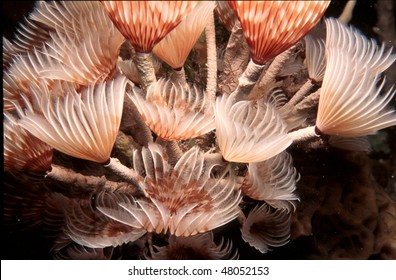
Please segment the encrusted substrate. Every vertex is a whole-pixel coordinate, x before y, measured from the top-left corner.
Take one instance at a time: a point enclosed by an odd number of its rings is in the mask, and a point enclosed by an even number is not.
[[[298,192],[301,196],[301,202],[294,216],[292,230],[292,240],[296,241],[303,236],[308,236],[313,246],[313,250],[304,252],[305,257],[311,259],[396,259],[396,204],[379,184],[373,174],[373,167],[381,163],[374,161],[364,154],[360,153],[326,153],[320,152],[310,156],[312,161],[304,161],[300,169],[302,176],[298,186]],[[395,182],[389,173],[389,183],[395,187]],[[295,160],[298,167],[297,160],[298,156]]]

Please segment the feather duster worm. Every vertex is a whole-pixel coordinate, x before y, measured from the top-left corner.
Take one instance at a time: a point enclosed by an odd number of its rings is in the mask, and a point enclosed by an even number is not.
[[[198,4],[181,22],[154,47],[153,52],[156,55],[164,61],[174,69],[180,69],[183,65],[188,55],[206,26],[213,12],[215,6],[214,2],[206,1]]]
[[[197,3],[196,1],[101,1],[107,11],[110,18],[126,39],[130,41],[137,52],[147,53],[152,51],[153,47],[173,29],[178,25]]]
[[[396,125],[396,115],[395,110],[387,107],[395,93],[393,87],[386,93],[381,93],[386,79],[380,81],[380,76],[396,59],[396,55],[391,55],[392,49],[385,51],[384,43],[379,49],[375,40],[369,40],[353,27],[348,27],[334,18],[326,19],[327,36],[326,43],[326,69],[321,89],[315,128],[312,126],[289,133],[289,137],[295,141],[300,141],[319,136],[320,134],[335,135],[345,137],[356,137],[374,134],[381,129]]]
[[[153,68],[151,52],[154,46],[182,21],[185,16],[194,8],[197,3],[196,1],[104,1],[102,2],[110,18],[115,25],[136,50],[136,65],[140,73],[144,89],[156,80],[155,73]]]
[[[296,208],[295,202],[299,200],[298,196],[294,192],[296,188],[297,172],[293,166],[290,154],[283,152],[265,161],[257,163],[250,163],[248,167],[248,174],[242,187],[243,192],[250,197],[256,200],[261,200],[266,202],[274,208],[290,211],[292,208]]]
[[[80,245],[92,248],[104,248],[110,246],[117,246],[137,240],[147,232],[143,229],[135,228],[115,220],[103,214],[94,206],[90,200],[82,200],[78,201],[71,201],[67,207],[65,232],[69,238]],[[99,195],[94,199],[98,199]]]
[[[127,79],[121,76],[107,83],[102,82],[95,86],[90,86],[82,92],[82,98],[77,91],[68,92],[62,97],[57,97],[51,96],[51,92],[48,88],[44,87],[47,91],[43,96],[36,94],[36,99],[40,107],[39,113],[30,108],[26,111],[26,115],[20,120],[20,125],[35,136],[52,147],[68,155],[101,163],[108,161],[119,128]]]
[[[262,100],[256,102],[250,101],[241,101],[235,102],[234,95],[224,95],[217,98],[215,109],[216,135],[218,145],[225,160],[233,162],[243,162],[243,163],[264,161],[278,154],[286,149],[291,144],[291,140],[287,136],[287,127],[276,110],[272,105]]]
[[[5,73],[3,77],[3,92],[4,110],[8,111],[15,110],[16,105],[23,107],[25,106],[23,99],[23,96],[30,100],[32,96],[31,89],[35,87],[38,87],[43,84],[49,87],[53,87],[54,81],[42,78],[40,74],[40,70],[43,67],[50,67],[54,66],[52,58],[40,52],[36,48],[34,50],[23,55],[16,55]]]
[[[50,2],[38,1],[35,10],[30,14],[26,26],[22,24],[13,46],[14,52],[24,54],[30,52],[46,56],[47,62],[43,60],[37,66],[38,77],[43,78],[66,80],[85,85],[110,78],[114,71],[120,47],[124,38],[113,24],[100,4],[96,2],[86,1],[76,2],[78,1]]]
[[[43,43],[50,40],[52,34],[55,30],[57,26],[63,26],[65,31],[76,31],[73,21],[77,20],[82,14],[87,13],[101,9],[100,3],[93,1],[36,1],[34,10],[29,15],[23,24],[20,24],[14,39],[12,43],[15,53],[20,54],[28,52],[34,49],[41,49]],[[79,29],[80,33],[83,30]]]
[[[245,71],[239,80],[237,91],[239,98],[249,94],[258,80],[266,62],[275,57],[275,59],[260,82],[259,87],[263,87],[271,81],[274,81],[276,74],[288,58],[291,52],[290,48],[313,28],[323,15],[328,6],[331,1],[227,1],[233,10],[235,10],[241,23],[242,29],[250,49],[251,59]],[[256,93],[252,98],[257,100]]]
[[[272,247],[279,247],[284,245],[289,242],[290,235],[291,213],[281,210],[277,210],[273,211],[268,205],[264,204],[260,206],[258,204],[249,214],[243,224],[241,231],[243,240],[262,253],[266,253]]]
[[[396,56],[391,54],[391,50],[385,51],[383,45],[379,50],[374,40],[370,41],[353,28],[345,25],[334,19],[326,19],[327,30],[326,51],[327,66],[321,90],[316,123],[317,130],[325,134],[349,137],[362,136],[372,134],[379,130],[396,124],[396,111],[386,107],[396,92],[392,89],[382,95],[380,93],[385,82],[379,83],[379,75],[395,61]]]
[[[146,199],[137,199],[133,197],[121,194],[104,194],[98,201],[98,209],[109,217],[134,228],[143,229],[149,232],[161,233],[166,232],[178,236],[189,236],[209,231],[229,222],[237,217],[239,213],[240,191],[236,190],[236,181],[229,169],[217,178],[211,178],[211,171],[214,166],[207,166],[204,162],[204,155],[196,148],[192,148],[181,157],[174,167],[170,166],[161,147],[155,144],[149,144],[148,148],[143,148],[140,160],[138,151],[134,152],[134,169],[143,176],[139,181],[139,185],[146,195]]]
[[[175,84],[167,80],[161,79],[150,86],[147,91],[147,95],[144,97],[140,94],[139,90],[135,87],[133,92],[127,94],[135,104],[147,126],[160,137],[167,140],[184,140],[194,138],[209,132],[215,128],[214,115],[212,107],[209,101],[204,93],[195,87],[189,87],[185,88],[179,84]]]
[[[89,2],[38,2],[35,10],[30,16],[31,20],[35,22],[37,26],[31,30],[26,29],[24,33],[20,33],[16,40],[20,45],[17,53],[22,53],[13,58],[3,78],[4,88],[4,101],[6,110],[14,110],[12,102],[18,102],[22,107],[21,92],[30,100],[31,94],[29,87],[36,86],[44,82],[51,88],[56,80],[66,81],[82,85],[88,85],[111,78],[114,73],[120,48],[124,38],[115,27],[99,3],[93,4]],[[35,34],[37,28],[48,34],[38,43],[32,38],[28,38],[29,34]]]
[[[85,13],[76,18],[71,20],[72,29],[69,28],[65,20],[62,25],[56,25],[55,31],[51,33],[51,39],[45,43],[49,46],[41,51],[53,60],[51,65],[44,65],[40,71],[41,76],[49,79],[64,80],[84,85],[88,85],[106,80],[111,79],[115,71],[117,60],[121,45],[124,41],[124,37],[115,27],[108,17],[103,9],[96,9]],[[92,24],[93,18],[95,18],[95,24]]]
[[[252,60],[257,64],[261,65],[284,51],[293,45],[312,29],[318,22],[323,15],[331,1],[227,1],[231,7],[237,14],[242,26],[243,31],[251,51]]]

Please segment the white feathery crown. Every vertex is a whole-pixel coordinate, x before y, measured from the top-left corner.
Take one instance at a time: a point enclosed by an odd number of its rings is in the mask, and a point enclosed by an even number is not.
[[[231,171],[227,169],[219,178],[212,178],[211,173],[213,166],[205,164],[203,153],[195,147],[185,152],[174,167],[169,166],[161,147],[151,142],[147,148],[143,148],[140,159],[138,150],[134,154],[134,169],[143,176],[139,183],[147,199],[139,199],[127,196],[116,197],[109,194],[102,199],[103,203],[99,205],[98,209],[107,216],[135,228],[142,228],[149,232],[164,233],[168,232],[177,236],[189,236],[209,231],[229,222],[237,217],[239,213],[240,192],[237,188],[235,179]],[[105,200],[113,200],[112,204],[118,204],[118,207],[106,207],[109,203]]]
[[[54,148],[68,155],[96,162],[102,163],[108,160],[117,135],[121,119],[125,89],[128,81],[124,76],[119,76],[114,80],[87,87],[81,94],[74,90],[66,93],[63,97],[51,96],[51,91],[46,86],[42,87],[46,92],[35,93],[35,99],[41,108],[34,110],[30,106],[25,115],[20,121],[20,125],[38,138]]]
[[[326,20],[327,31],[326,50],[327,65],[320,95],[316,124],[317,129],[324,134],[352,137],[374,134],[379,130],[396,124],[396,111],[387,107],[395,93],[395,89],[390,89],[387,93],[381,94],[385,80],[379,82],[380,75],[385,70],[395,61],[396,55],[391,55],[391,49],[385,52],[384,45],[379,49],[374,40],[370,41],[354,28],[346,26],[337,20],[331,18]]]
[[[248,172],[241,190],[250,197],[256,200],[261,200],[266,202],[274,208],[281,209],[288,211],[296,209],[296,203],[299,199],[295,192],[296,187],[296,183],[298,179],[297,172],[292,163],[292,158],[290,154],[285,151],[265,161],[256,163],[249,163],[248,168]]]
[[[278,209],[274,210],[265,203],[260,206],[258,204],[254,209],[250,211],[242,226],[241,231],[243,240],[253,247],[260,251],[261,253],[265,253],[271,249],[271,247],[279,247],[284,245],[289,242],[290,233],[291,213]]]
[[[171,82],[170,80],[160,79],[149,87],[144,98],[140,92],[135,86],[133,92],[128,93],[129,98],[133,101],[147,126],[161,138],[169,140],[184,140],[194,138],[210,132],[215,128],[214,115],[210,101],[205,94],[194,86],[190,86],[184,87],[180,84]]]
[[[253,162],[259,162],[270,158],[285,150],[292,142],[287,136],[287,126],[273,106],[263,100],[253,101],[248,101],[244,100],[235,102],[235,96],[226,94],[217,98],[215,106],[215,111],[216,133],[217,141],[224,159],[231,162],[240,162],[244,163]]]

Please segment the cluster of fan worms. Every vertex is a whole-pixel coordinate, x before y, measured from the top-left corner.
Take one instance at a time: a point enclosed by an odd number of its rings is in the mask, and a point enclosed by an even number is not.
[[[383,73],[396,59],[391,49],[381,46],[341,19],[322,17],[331,1],[56,1],[50,2],[38,1],[12,41],[3,37],[3,83],[4,171],[32,183],[10,186],[12,194],[5,195],[5,214],[10,220],[20,205],[18,222],[44,226],[54,240],[52,250],[57,258],[112,258],[113,249],[128,244],[135,244],[138,258],[160,259],[183,258],[238,259],[238,250],[231,241],[217,238],[215,234],[232,222],[239,222],[242,241],[263,253],[286,244],[290,237],[291,216],[299,205],[298,185],[299,173],[287,148],[302,143],[328,144],[345,149],[368,152],[370,146],[366,136],[396,124],[396,112],[388,105],[396,92],[392,89],[385,91]],[[203,45],[205,79],[198,84],[186,68],[192,61],[198,44]],[[282,78],[298,74],[304,81],[293,94],[282,92]],[[87,168],[80,170],[69,162],[76,158],[86,163]],[[218,42],[219,27],[227,37],[223,45]],[[52,190],[54,184],[62,186]]]

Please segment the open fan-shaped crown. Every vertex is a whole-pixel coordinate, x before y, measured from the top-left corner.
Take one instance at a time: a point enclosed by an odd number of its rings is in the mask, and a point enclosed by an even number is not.
[[[226,94],[216,99],[215,114],[217,143],[225,160],[235,162],[259,162],[270,158],[278,154],[286,149],[291,144],[291,140],[287,136],[286,125],[272,105],[262,100],[256,101],[241,101],[235,102],[235,96]]]
[[[67,92],[63,97],[57,97],[51,96],[51,91],[45,86],[41,88],[45,92],[35,93],[35,98],[39,106],[37,111],[29,107],[25,116],[20,120],[20,125],[38,138],[54,148],[68,155],[80,158],[102,163],[108,160],[119,129],[127,80],[124,76],[119,77],[107,83],[102,82],[95,86],[90,86],[82,92],[82,99],[78,92],[74,91]]]
[[[175,84],[167,80],[161,79],[150,86],[144,98],[135,86],[133,93],[128,93],[128,95],[134,103],[139,111],[144,121],[150,128],[154,132],[161,138],[169,140],[182,140],[194,138],[209,132],[215,128],[214,115],[210,101],[203,92],[194,87],[184,87],[179,84]]]
[[[263,200],[275,208],[281,209],[289,211],[293,208],[295,209],[295,201],[298,200],[298,196],[294,192],[296,188],[297,173],[292,164],[292,158],[287,152],[283,152],[265,161],[257,163],[250,163],[248,167],[248,174],[242,187],[243,192],[250,197],[257,200]]]
[[[94,9],[81,14],[77,17],[71,19],[71,23],[64,21],[62,25],[56,25],[55,30],[51,34],[51,39],[46,42],[48,47],[41,49],[43,53],[52,59],[52,65],[44,65],[39,72],[42,77],[50,79],[64,80],[84,85],[89,85],[96,82],[111,79],[116,67],[117,60],[121,45],[124,41],[124,38],[108,17],[103,9]],[[95,24],[91,23],[95,17]],[[69,24],[74,28],[70,28]]]
[[[251,51],[252,59],[255,63],[260,65],[291,47],[315,26],[322,16],[330,3],[330,1],[227,1],[233,10],[235,10],[241,23],[246,39]]]
[[[111,19],[120,31],[132,44],[136,51],[144,53],[151,52],[152,48],[176,26],[180,23],[180,22],[190,11],[197,3],[196,1],[102,1],[103,4]]]
[[[23,24],[20,24],[13,42],[15,52],[20,54],[25,53],[35,48],[40,49],[43,42],[48,41],[55,30],[57,26],[63,26],[65,31],[76,31],[73,21],[79,18],[82,14],[91,12],[102,8],[99,2],[93,1],[36,1],[34,10],[29,15]],[[78,29],[80,35],[83,31],[82,29]]]
[[[49,87],[53,87],[54,81],[42,78],[39,72],[44,66],[49,67],[54,66],[52,58],[40,52],[36,48],[34,50],[23,55],[15,55],[12,62],[3,76],[3,92],[4,110],[15,110],[15,105],[24,106],[22,95],[31,100],[31,88],[44,83]]]
[[[132,227],[108,217],[95,208],[89,200],[74,200],[69,202],[66,208],[66,225],[65,232],[75,243],[92,248],[102,248],[110,246],[118,246],[126,243],[135,241],[146,233],[144,229]]]
[[[248,215],[242,226],[241,232],[243,240],[247,242],[262,253],[266,253],[272,247],[279,247],[288,243],[290,236],[291,213],[281,210],[273,210],[265,203],[260,206],[258,204]]]
[[[208,231],[218,227],[236,218],[239,212],[240,192],[236,190],[236,183],[230,171],[224,172],[220,178],[211,178],[211,171],[213,166],[206,166],[203,155],[197,148],[193,148],[186,152],[172,168],[166,160],[161,148],[156,144],[149,144],[148,148],[143,148],[140,160],[138,151],[134,153],[134,169],[143,176],[139,184],[148,199],[137,199],[130,196],[120,194],[114,195],[108,194],[98,199],[99,210],[110,217],[134,228],[142,228],[150,232],[168,232],[177,236],[188,236]],[[113,206],[118,203],[118,207]]]
[[[327,66],[321,90],[316,123],[317,129],[324,134],[337,135],[351,137],[373,134],[380,129],[396,125],[396,111],[386,107],[396,92],[392,88],[386,94],[380,94],[385,82],[379,83],[379,75],[395,61],[396,55],[391,55],[391,50],[385,52],[384,45],[379,49],[374,40],[370,41],[354,28],[346,26],[335,19],[326,19],[327,30],[326,51]]]

